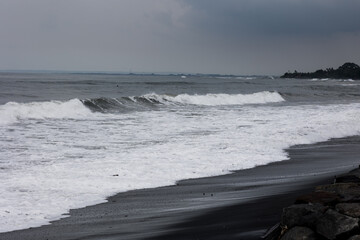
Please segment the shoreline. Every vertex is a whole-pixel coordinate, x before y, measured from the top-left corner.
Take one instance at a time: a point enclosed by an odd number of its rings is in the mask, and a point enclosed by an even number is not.
[[[290,147],[287,151],[291,159],[249,169],[241,170],[226,175],[178,181],[177,185],[150,189],[135,190],[118,194],[108,198],[108,202],[79,209],[70,210],[70,216],[40,227],[4,233],[0,233],[0,238],[5,240],[48,239],[174,239],[193,239],[203,237],[205,233],[212,234],[206,239],[257,239],[271,226],[274,219],[279,220],[280,209],[286,206],[304,191],[309,191],[316,185],[323,182],[329,182],[336,174],[340,174],[357,167],[360,153],[360,136],[336,139],[316,144]],[[227,219],[234,224],[226,223]]]

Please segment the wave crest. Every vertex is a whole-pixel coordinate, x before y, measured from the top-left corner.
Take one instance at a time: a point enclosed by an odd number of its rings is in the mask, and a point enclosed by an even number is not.
[[[231,105],[259,104],[272,103],[285,101],[283,97],[277,92],[262,91],[264,92],[260,92],[249,94],[214,94],[196,95],[182,94],[174,96],[168,95],[147,94],[142,97],[152,102],[157,102],[165,104],[173,103],[184,104],[203,105],[208,106]]]
[[[73,99],[64,102],[60,101],[37,102],[25,103],[9,102],[5,104],[0,106],[0,125],[15,123],[19,120],[26,119],[39,119],[54,118],[56,119],[73,118],[73,119],[86,117],[92,114],[90,110],[83,105],[79,99]]]
[[[250,94],[216,94],[194,95],[186,94],[172,95],[151,93],[140,96],[136,96],[116,98],[98,98],[82,100],[82,103],[93,111],[105,113],[120,112],[125,112],[135,110],[146,110],[154,108],[160,105],[199,105],[208,106],[231,105],[260,104],[272,103],[285,101],[283,97],[277,92],[264,91]]]
[[[194,95],[185,94],[173,95],[157,94],[153,93],[140,96],[116,98],[100,98],[80,100],[78,99],[72,99],[68,101],[54,101],[40,102],[22,103],[10,102],[0,106],[0,125],[9,124],[25,119],[44,119],[48,118],[55,119],[74,119],[90,117],[94,112],[109,113],[115,112],[115,113],[131,111],[138,111],[152,109],[160,105],[199,105],[208,106],[231,105],[260,104],[280,102],[285,101],[283,97],[278,92],[271,92],[266,91],[250,94],[216,94]]]

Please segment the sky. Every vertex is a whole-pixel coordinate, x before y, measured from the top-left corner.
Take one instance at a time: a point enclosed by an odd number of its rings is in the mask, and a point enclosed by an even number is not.
[[[205,73],[251,75],[279,75],[288,71],[313,71],[317,69],[331,67],[336,68],[346,62],[354,62],[360,65],[360,0],[354,0],[30,0],[0,0],[0,70],[45,70],[88,71],[142,72]]]

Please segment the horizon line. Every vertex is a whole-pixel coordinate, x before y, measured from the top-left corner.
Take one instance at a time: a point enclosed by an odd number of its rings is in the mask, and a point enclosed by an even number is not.
[[[173,75],[182,76],[180,75],[187,76],[235,76],[233,77],[242,76],[279,76],[281,75],[271,74],[231,74],[209,73],[200,73],[178,72],[144,72],[138,71],[140,72],[135,72],[129,71],[131,72],[119,71],[106,71],[98,70],[100,71],[84,70],[44,70],[16,69],[0,69],[0,73],[41,73],[56,74],[54,73],[63,74],[88,74],[111,75],[155,75],[162,76]]]

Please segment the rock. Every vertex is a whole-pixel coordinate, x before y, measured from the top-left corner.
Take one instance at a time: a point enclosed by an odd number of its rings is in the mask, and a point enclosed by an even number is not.
[[[317,221],[323,214],[327,208],[321,205],[317,204],[313,205],[305,204],[297,204],[283,209],[282,218],[281,224],[284,226],[287,226],[287,228],[291,228],[295,226],[306,226],[311,228],[316,226]]]
[[[274,227],[269,228],[266,232],[261,238],[267,240],[278,240],[280,235],[281,235],[282,230],[280,224],[281,223],[278,223],[273,226]]]
[[[360,184],[356,183],[337,183],[335,184],[323,185],[315,187],[315,191],[320,191],[333,192],[342,195],[350,193],[360,195]]]
[[[359,218],[360,216],[360,203],[340,203],[336,205],[336,210],[340,213],[353,217],[355,217]]]
[[[360,184],[358,183],[335,183],[337,184],[324,185],[316,187],[315,191],[330,192],[332,192],[340,195],[341,199],[342,202],[353,201],[359,201],[360,199]]]
[[[360,183],[360,168],[358,168],[353,170],[348,173],[340,175],[341,176],[336,177],[336,183],[346,183],[351,182],[356,183]]]
[[[360,240],[360,235],[355,235],[351,237],[347,240]]]
[[[335,182],[338,183],[360,183],[360,178],[354,175],[345,175],[337,177],[336,178]]]
[[[357,168],[353,170],[351,170],[348,174],[344,174],[346,175],[351,174],[349,175],[353,175],[359,178],[360,178],[360,167],[358,168]]]
[[[315,203],[326,205],[334,205],[339,202],[341,198],[340,197],[337,193],[333,192],[321,191],[316,191],[318,192],[314,192],[304,195],[301,196],[296,199],[295,204],[299,204],[310,203],[317,204]]]
[[[331,209],[328,209],[317,222],[316,227],[316,232],[321,235],[327,238],[327,239],[334,240],[340,236],[342,237],[352,233],[351,232],[358,229],[358,219],[347,216],[339,213]]]
[[[317,240],[315,232],[309,228],[305,227],[294,227],[287,231],[286,232],[281,238],[281,240]]]

